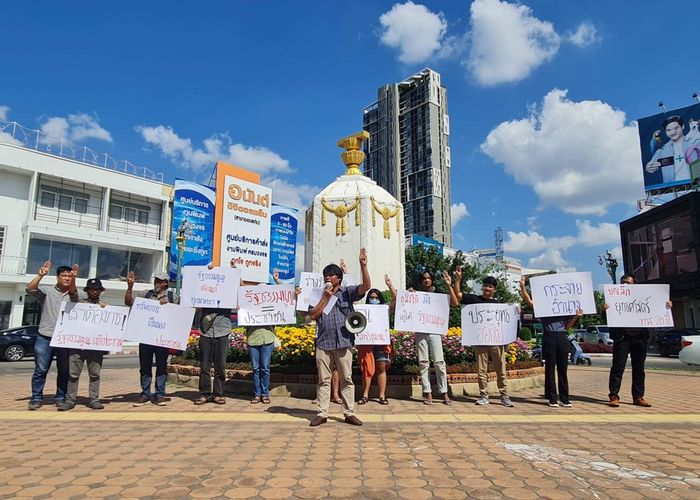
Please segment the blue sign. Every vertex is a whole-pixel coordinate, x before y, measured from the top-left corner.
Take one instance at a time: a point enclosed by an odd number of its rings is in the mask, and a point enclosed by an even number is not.
[[[270,275],[277,268],[280,282],[285,283],[294,283],[296,262],[296,246],[298,219],[297,209],[285,207],[273,203],[271,215],[270,258]]]
[[[444,243],[438,241],[433,239],[429,238],[416,234],[412,234],[411,244],[414,246],[419,244],[423,245],[427,247],[436,247],[438,251],[442,256],[444,248]]]
[[[213,235],[215,203],[215,190],[211,187],[179,179],[175,179],[171,234],[171,242],[168,271],[172,280],[176,279],[178,252],[176,241],[176,237],[183,220],[187,221],[186,239],[182,259],[182,266],[195,265],[206,265],[212,261]]]

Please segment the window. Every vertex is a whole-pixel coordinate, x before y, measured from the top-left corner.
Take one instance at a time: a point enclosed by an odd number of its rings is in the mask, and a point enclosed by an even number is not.
[[[149,220],[149,212],[143,210],[139,210],[138,213],[138,220],[139,224],[148,224]]]
[[[40,189],[39,201],[39,205],[46,208],[57,208],[61,211],[73,211],[77,213],[84,214],[88,214],[89,195],[83,192],[73,191],[45,185],[42,185]]]
[[[30,241],[27,262],[27,269],[30,274],[36,272],[46,260],[52,261],[53,271],[59,266],[65,265],[70,266],[77,263],[80,267],[79,278],[88,278],[90,267],[91,248],[89,246],[32,237]]]
[[[59,210],[70,211],[72,206],[73,198],[70,196],[64,194],[60,194],[59,197]]]
[[[7,231],[7,227],[3,226],[0,226],[0,256],[2,256],[4,252],[4,248],[6,237]]]
[[[131,207],[125,207],[124,214],[124,219],[128,222],[135,222],[136,220],[136,209],[135,209]]]
[[[86,214],[88,211],[88,198],[76,197],[74,199],[74,211],[81,214]]]
[[[122,219],[123,207],[121,207],[123,206],[111,204],[109,214],[110,218],[118,219]]]
[[[110,208],[110,218],[124,220],[128,222],[138,222],[139,224],[148,225],[150,218],[150,207],[141,205],[129,204],[125,202],[118,202],[122,204],[111,203]]]
[[[112,249],[106,248],[99,248],[97,262],[97,276],[99,279],[112,280],[124,280],[129,272],[134,271],[136,282],[146,283],[150,282],[151,277],[153,270],[153,255],[134,251]]]
[[[56,201],[56,194],[48,191],[43,190],[41,191],[40,204],[41,206],[49,208],[54,208]]]

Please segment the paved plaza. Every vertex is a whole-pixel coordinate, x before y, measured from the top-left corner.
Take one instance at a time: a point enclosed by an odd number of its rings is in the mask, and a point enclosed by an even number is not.
[[[571,368],[570,377],[574,408],[548,408],[537,388],[513,394],[514,409],[494,404],[478,408],[471,398],[457,398],[453,407],[410,400],[390,400],[389,407],[373,402],[357,407],[364,427],[344,425],[339,405],[332,405],[329,423],[310,429],[308,420],[315,412],[310,400],[274,397],[270,405],[251,405],[245,397],[229,397],[225,406],[207,404],[196,408],[191,401],[198,395],[193,389],[169,385],[169,406],[131,407],[138,395],[138,369],[130,368],[103,370],[102,392],[105,411],[86,409],[87,373],[81,381],[79,405],[70,412],[57,412],[50,404],[33,413],[26,410],[29,392],[29,374],[3,374],[0,407],[4,435],[0,443],[0,498],[410,498],[614,498],[700,498],[700,377],[697,372],[649,371],[647,397],[655,405],[650,410],[630,405],[628,372],[624,382],[623,403],[617,410],[606,406],[607,369],[594,367]],[[47,386],[52,389],[56,378],[51,374]]]

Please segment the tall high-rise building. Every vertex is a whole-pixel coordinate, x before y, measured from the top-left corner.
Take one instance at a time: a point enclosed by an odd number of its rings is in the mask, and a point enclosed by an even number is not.
[[[451,246],[450,179],[449,117],[447,111],[446,88],[441,85],[440,74],[427,68],[401,82],[384,85],[378,89],[378,101],[364,109],[363,128],[370,133],[370,139],[365,145],[365,174],[403,203],[406,235],[417,234],[429,237]]]

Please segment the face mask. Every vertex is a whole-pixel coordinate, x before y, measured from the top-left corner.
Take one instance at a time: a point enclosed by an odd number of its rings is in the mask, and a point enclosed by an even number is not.
[[[377,298],[370,298],[368,302],[370,303],[368,304],[380,304],[380,300]]]

